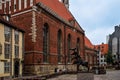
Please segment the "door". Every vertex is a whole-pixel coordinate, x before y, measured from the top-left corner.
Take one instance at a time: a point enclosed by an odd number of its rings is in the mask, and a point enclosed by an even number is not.
[[[19,76],[19,60],[15,60],[14,67],[14,76],[17,77]]]

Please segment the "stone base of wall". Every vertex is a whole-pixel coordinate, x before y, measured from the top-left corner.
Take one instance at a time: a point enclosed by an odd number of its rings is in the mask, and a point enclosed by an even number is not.
[[[76,69],[76,65],[71,65],[73,64],[67,65],[61,65],[63,64],[57,65],[52,65],[47,64],[43,65],[36,65],[32,66],[34,65],[29,66],[25,66],[24,69],[25,69],[24,72],[25,75],[43,75],[41,76],[53,74],[55,73],[55,69],[57,68],[57,72],[60,73],[58,72],[69,71],[78,71]]]

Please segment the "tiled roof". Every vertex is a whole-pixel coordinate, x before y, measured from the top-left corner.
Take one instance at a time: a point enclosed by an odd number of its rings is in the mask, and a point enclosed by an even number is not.
[[[37,3],[41,2],[42,3],[52,10],[53,11],[58,15],[64,19],[68,21],[72,19],[76,21],[74,17],[73,16],[69,10],[67,9],[63,3],[59,2],[59,0],[51,0],[53,1],[49,0],[36,0],[36,4]],[[76,28],[80,30],[81,31],[83,31],[83,29],[79,26],[80,25],[76,22],[75,23]]]
[[[85,36],[84,38],[85,42],[85,46],[89,48],[94,49],[94,46],[89,39]]]
[[[107,54],[108,50],[108,44],[103,44],[103,43],[99,45],[95,45],[95,49],[100,50],[102,55],[103,55]]]
[[[39,2],[41,2],[45,5],[50,8],[54,11],[59,15],[65,19],[68,20],[71,18],[72,18],[72,17],[68,10],[64,5],[64,4],[60,2],[57,0],[51,0],[53,1],[49,0],[36,0],[37,4]]]

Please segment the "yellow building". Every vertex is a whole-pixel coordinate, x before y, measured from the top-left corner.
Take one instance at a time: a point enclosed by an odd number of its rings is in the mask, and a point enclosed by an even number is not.
[[[23,35],[24,31],[23,30],[16,27],[16,26],[9,22],[1,18],[0,19],[0,80],[2,79],[15,77],[22,76],[22,72],[23,60],[23,52],[24,54],[23,50],[24,48],[23,46],[24,42],[23,38],[24,40]]]

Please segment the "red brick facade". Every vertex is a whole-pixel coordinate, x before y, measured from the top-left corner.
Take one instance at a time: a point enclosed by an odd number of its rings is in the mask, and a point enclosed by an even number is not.
[[[94,46],[91,42],[86,36],[85,38],[85,61],[87,61],[90,67],[93,66],[97,65],[97,51]]]
[[[5,13],[10,13],[11,15],[11,20],[14,24],[20,26],[24,31],[25,29],[25,47],[24,62],[25,68],[24,68],[26,72],[33,74],[45,73],[49,72],[57,67],[61,69],[63,69],[65,65],[64,64],[66,63],[67,68],[73,70],[74,66],[73,67],[72,62],[70,63],[68,63],[68,35],[70,35],[71,39],[70,48],[74,48],[77,46],[78,46],[80,57],[81,55],[82,60],[87,60],[91,66],[92,65],[95,63],[96,56],[94,55],[95,51],[87,48],[85,48],[85,36],[84,31],[69,11],[65,6],[65,5],[57,0],[52,0],[52,2],[49,0],[11,0],[11,2],[6,2],[6,5],[10,5],[5,8],[5,4],[2,4],[2,11]],[[49,62],[45,63],[43,61],[43,42],[44,30],[46,23],[48,27],[48,31],[49,37],[47,38],[48,40],[48,44],[49,46],[47,48],[49,53],[47,58]],[[62,41],[60,45],[62,45],[61,50],[62,50],[61,59],[61,63],[58,63],[58,32],[61,31],[61,41]],[[88,61],[86,58],[84,53],[86,53],[92,57],[89,58],[88,56]],[[43,72],[43,68],[45,69]],[[24,2],[27,1],[26,3]],[[79,39],[79,43],[78,41]]]

